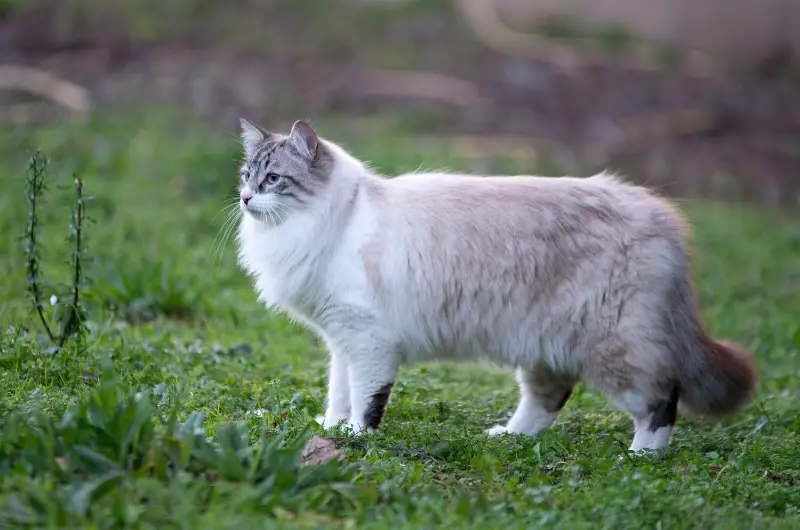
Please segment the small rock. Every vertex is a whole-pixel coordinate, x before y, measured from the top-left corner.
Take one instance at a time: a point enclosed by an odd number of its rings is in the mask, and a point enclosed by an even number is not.
[[[342,460],[345,457],[338,451],[335,441],[315,436],[308,441],[301,455],[301,460],[303,464],[319,465],[329,460],[334,459]]]

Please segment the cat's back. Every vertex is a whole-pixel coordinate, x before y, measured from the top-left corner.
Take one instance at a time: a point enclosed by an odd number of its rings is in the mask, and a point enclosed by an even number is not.
[[[626,199],[637,198],[641,200],[658,199],[653,193],[643,187],[628,183],[611,174],[602,173],[587,177],[561,176],[557,177],[526,175],[482,175],[436,172],[411,173],[398,176],[387,181],[390,189],[397,197],[420,199],[424,202],[440,202],[457,200],[478,201],[486,202],[496,200],[534,205],[538,204],[559,203],[566,207],[582,202],[605,201],[621,206]]]
[[[672,278],[685,274],[684,228],[680,216],[664,201],[643,187],[630,185],[604,174],[586,178],[562,177],[487,177],[436,173],[401,176],[387,182],[381,199],[380,226],[365,253],[367,269],[378,271],[369,277],[391,320],[410,337],[411,350],[426,351],[427,345],[443,345],[444,350],[495,349],[500,358],[521,347],[502,338],[513,337],[522,329],[540,330],[526,339],[536,342],[541,337],[561,337],[575,321],[589,326],[586,333],[599,333],[612,320],[624,294],[642,289],[665,290]],[[582,317],[584,309],[590,308],[612,308],[608,314],[599,310]]]
[[[684,217],[668,202],[644,187],[627,183],[612,174],[602,173],[589,177],[489,176],[443,173],[415,173],[396,177],[387,183],[390,201],[404,212],[410,212],[423,222],[426,218],[442,226],[470,226],[473,230],[540,238],[547,240],[557,237],[589,235],[623,238],[648,237],[662,237],[677,242],[682,241],[688,230]]]

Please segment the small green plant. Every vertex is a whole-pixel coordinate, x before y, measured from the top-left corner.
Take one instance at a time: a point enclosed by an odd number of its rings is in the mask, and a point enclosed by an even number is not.
[[[57,419],[36,410],[25,416],[11,414],[0,430],[0,473],[5,491],[0,499],[0,527],[74,527],[101,520],[100,527],[125,527],[133,523],[158,524],[175,508],[185,508],[188,498],[202,506],[214,499],[229,497],[240,503],[241,508],[264,519],[286,511],[299,512],[310,510],[340,516],[347,512],[349,496],[356,492],[356,466],[331,461],[319,466],[303,466],[301,458],[306,432],[291,441],[263,430],[253,441],[246,423],[217,423],[212,436],[206,434],[204,414],[194,411],[180,421],[181,396],[174,387],[165,385],[137,391],[123,389],[113,372],[102,373],[98,386]],[[131,499],[141,499],[152,507],[150,514],[128,509]],[[46,490],[35,487],[39,483],[51,484]]]
[[[83,193],[83,181],[74,175],[75,200],[71,216],[69,239],[73,246],[70,262],[72,280],[68,303],[57,304],[55,316],[60,325],[59,333],[54,333],[48,323],[41,297],[41,283],[39,241],[40,224],[38,208],[45,190],[44,177],[49,160],[37,150],[29,159],[26,183],[26,189],[29,211],[26,235],[26,265],[28,290],[47,337],[54,348],[59,349],[63,347],[71,336],[75,338],[78,344],[82,345],[86,330],[85,323],[85,315],[81,302],[81,290],[84,284],[83,265],[85,237],[83,232],[86,220],[86,203],[88,199]],[[55,305],[55,301],[51,301],[51,305]]]
[[[95,285],[102,285],[103,301],[119,315],[132,323],[149,322],[161,317],[189,320],[208,309],[208,301],[203,297],[203,293],[191,276],[182,273],[170,262],[158,263],[116,265],[101,277],[95,277]]]

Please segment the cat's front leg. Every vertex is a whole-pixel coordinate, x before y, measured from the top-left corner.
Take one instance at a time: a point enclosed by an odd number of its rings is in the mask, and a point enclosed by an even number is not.
[[[348,370],[350,393],[350,415],[348,425],[355,433],[372,432],[377,429],[380,424],[396,378],[400,361],[399,350],[381,341],[363,341],[365,342],[351,348],[348,357]]]
[[[342,421],[348,420],[350,411],[350,393],[347,360],[344,354],[331,348],[331,357],[328,378],[327,408],[324,415],[316,418],[317,422],[327,429],[333,427]]]

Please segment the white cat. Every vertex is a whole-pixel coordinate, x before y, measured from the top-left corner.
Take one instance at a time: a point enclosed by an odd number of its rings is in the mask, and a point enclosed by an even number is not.
[[[254,279],[260,300],[289,314],[323,337],[331,353],[328,403],[322,424],[328,428],[344,420],[356,431],[378,428],[401,362],[486,359],[515,368],[522,396],[510,423],[490,429],[490,434],[517,433],[533,435],[550,426],[579,380],[589,381],[632,417],[636,428],[631,450],[662,448],[669,443],[679,403],[698,414],[720,416],[737,411],[751,396],[756,377],[751,355],[735,345],[709,339],[701,323],[690,279],[685,222],[668,203],[644,189],[602,174],[588,178],[492,177],[446,174],[410,174],[388,179],[377,175],[334,143],[319,138],[308,124],[298,120],[288,136],[271,133],[242,120],[245,160],[240,173],[242,219],[238,234],[240,264]]]

